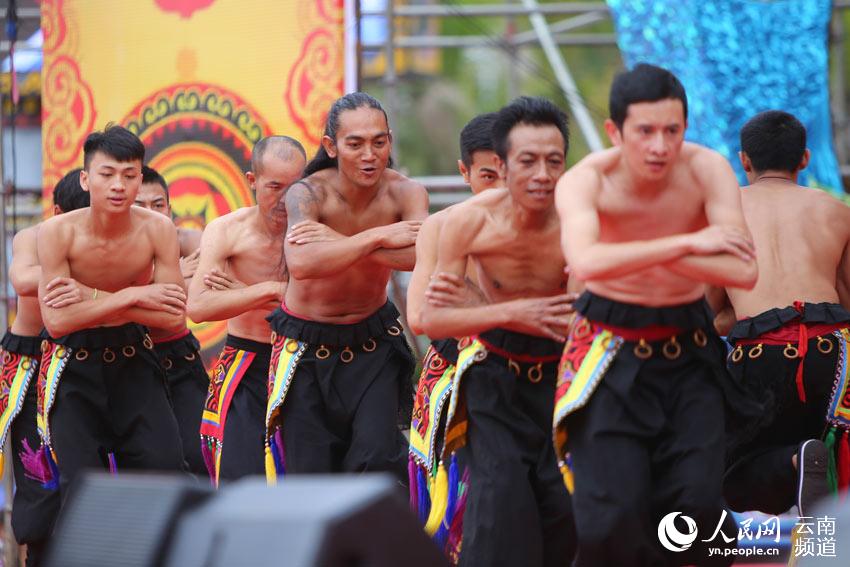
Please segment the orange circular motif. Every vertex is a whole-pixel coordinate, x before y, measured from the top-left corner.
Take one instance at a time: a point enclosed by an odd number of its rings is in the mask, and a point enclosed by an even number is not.
[[[160,90],[142,100],[121,122],[141,138],[146,147],[146,162],[164,176],[169,185],[170,202],[176,225],[188,228],[202,229],[212,220],[242,207],[255,204],[243,173],[248,169],[253,145],[263,137],[271,134],[271,129],[262,116],[237,94],[220,86],[204,83],[180,83]],[[203,356],[207,364],[213,364],[226,334],[226,322],[189,324],[202,345]]]
[[[43,34],[43,54],[51,54],[65,39],[67,32],[67,28],[64,16],[64,0],[41,0],[41,27]]]
[[[43,91],[45,113],[43,129],[45,140],[43,147],[48,155],[46,161],[54,168],[61,169],[65,166],[74,165],[80,153],[85,136],[92,130],[96,116],[92,92],[89,86],[81,77],[79,67],[75,61],[64,55],[52,60],[43,72],[44,80]]]

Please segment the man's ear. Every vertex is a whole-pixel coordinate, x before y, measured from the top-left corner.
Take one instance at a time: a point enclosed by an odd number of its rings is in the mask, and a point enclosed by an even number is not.
[[[618,146],[622,144],[622,133],[617,125],[610,118],[605,120],[604,124],[604,128],[613,146]]]
[[[251,189],[255,191],[256,189],[255,185],[256,181],[256,177],[253,171],[247,171],[245,174],[247,180]]]
[[[506,173],[507,169],[506,162],[496,155],[496,165],[499,172],[500,177],[502,180],[506,180]]]
[[[469,171],[465,165],[462,160],[458,160],[457,163],[459,172],[463,178],[465,183],[469,185]]]
[[[83,190],[87,192],[89,191],[88,182],[88,174],[87,172],[84,168],[80,173],[80,185]]]
[[[739,151],[738,154],[739,159],[745,172],[750,173],[752,172],[752,163],[748,155],[744,151]]]
[[[62,209],[56,204],[54,204],[53,207],[53,212],[54,216],[59,215],[63,213]]]
[[[797,169],[797,171],[801,171],[807,167],[810,161],[811,152],[807,147],[804,152],[803,156]]]
[[[330,136],[324,135],[321,140],[322,145],[329,157],[333,158],[337,158],[337,151],[335,142]]]

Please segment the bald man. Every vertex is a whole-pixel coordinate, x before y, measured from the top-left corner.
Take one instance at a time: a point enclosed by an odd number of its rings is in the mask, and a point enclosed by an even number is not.
[[[210,383],[201,423],[202,450],[211,479],[216,486],[221,479],[229,480],[264,472],[264,425],[272,331],[265,317],[281,303],[286,286],[285,265],[281,252],[287,221],[284,197],[290,185],[300,178],[306,162],[306,153],[298,141],[285,136],[272,136],[260,140],[253,149],[251,169],[245,176],[256,196],[257,205],[240,209],[214,220],[205,229],[201,240],[199,266],[189,288],[188,315],[196,322],[227,320],[228,335],[222,353],[210,373]]]

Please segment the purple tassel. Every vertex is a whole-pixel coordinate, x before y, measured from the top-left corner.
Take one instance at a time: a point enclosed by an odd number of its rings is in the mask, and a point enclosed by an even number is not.
[[[417,478],[418,500],[418,515],[421,525],[425,527],[430,511],[430,497],[428,491],[428,484],[424,469],[420,467],[417,467]]]
[[[456,503],[450,525],[445,551],[448,557],[456,562],[459,555],[463,529],[463,521],[469,489],[469,468],[464,471],[461,482],[460,495]]]
[[[23,465],[26,477],[41,483],[44,489],[53,490],[58,489],[58,468],[53,461],[49,454],[49,450],[45,446],[41,446],[38,450],[33,450],[30,446],[27,439],[23,439],[23,448],[19,455]]]
[[[278,476],[284,476],[286,469],[286,465],[284,445],[280,428],[278,428],[275,432],[273,439],[272,449],[275,460],[277,472]],[[277,452],[275,455],[275,448]]]
[[[212,486],[215,487],[215,464],[213,448],[213,441],[202,438],[201,439],[201,451],[205,465],[209,475]]]
[[[418,506],[418,494],[417,477],[416,473],[417,465],[411,454],[408,463],[408,474],[409,490],[410,508],[416,515]]]
[[[117,462],[114,453],[110,452],[108,455],[109,472],[113,475],[117,475],[118,471]]]

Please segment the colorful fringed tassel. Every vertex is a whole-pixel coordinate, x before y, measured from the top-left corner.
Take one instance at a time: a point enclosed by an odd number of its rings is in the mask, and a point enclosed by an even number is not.
[[[838,488],[837,477],[836,454],[836,428],[832,427],[829,431],[824,442],[827,450],[828,457],[827,476],[827,480],[829,488],[832,493],[837,493]]]
[[[417,473],[418,513],[420,524],[424,527],[428,520],[431,505],[429,492],[428,491],[428,480],[425,471],[422,467],[417,467]]]
[[[271,486],[276,485],[277,478],[276,471],[272,449],[268,440],[265,447],[264,465],[266,474],[267,484]]]
[[[841,493],[842,499],[847,497],[848,486],[850,488],[850,438],[850,430],[845,430],[839,443],[837,461],[838,483],[838,488]]]
[[[4,474],[5,468],[5,457],[4,453],[0,450],[0,475]]]
[[[202,436],[201,439],[201,451],[203,459],[209,475],[211,484],[214,488],[217,487],[216,477],[217,478],[215,463],[215,454],[214,441],[211,439],[207,439]]]
[[[443,462],[441,462],[438,467],[437,473],[431,491],[431,509],[425,527],[426,533],[430,536],[434,536],[439,528],[445,514],[448,495],[448,482],[447,473]]]
[[[33,450],[25,438],[20,456],[27,478],[40,482],[45,489],[54,490],[58,489],[58,468],[47,447],[42,445],[38,450]]]
[[[572,494],[574,493],[574,477],[571,468],[565,463],[560,466],[560,469],[564,483],[569,493]]]
[[[444,548],[447,541],[448,534],[455,511],[455,507],[458,499],[459,481],[459,475],[456,455],[452,455],[448,477],[448,490],[447,501],[444,516],[434,537],[434,541],[440,548]]]
[[[464,472],[462,479],[459,484],[458,493],[458,497],[449,529],[447,540],[445,547],[445,553],[449,558],[453,565],[457,564],[459,557],[462,540],[463,522],[466,506],[467,497],[469,490],[469,469],[467,468]]]
[[[417,475],[416,473],[417,465],[412,455],[409,455],[408,466],[409,499],[409,505],[411,510],[414,514],[418,514],[418,496]]]
[[[114,452],[109,452],[107,458],[108,456],[108,462],[109,472],[113,475],[118,475],[118,470],[116,458]]]

